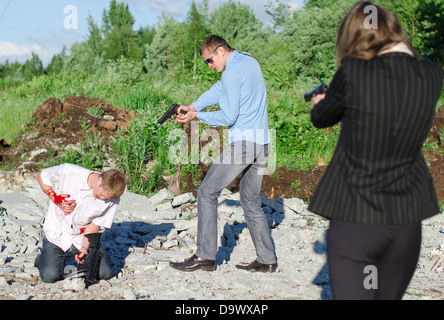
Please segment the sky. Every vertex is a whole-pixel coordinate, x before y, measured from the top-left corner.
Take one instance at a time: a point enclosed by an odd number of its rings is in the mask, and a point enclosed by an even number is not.
[[[0,0],[0,63],[4,63],[8,59],[10,63],[16,61],[23,63],[31,57],[32,52],[36,52],[46,67],[53,55],[61,52],[64,45],[69,49],[73,43],[86,40],[88,32],[87,18],[89,14],[100,27],[102,23],[102,14],[104,9],[109,9],[110,0]],[[162,13],[173,16],[177,21],[183,21],[190,9],[193,0],[117,0],[118,4],[122,2],[128,4],[129,10],[135,18],[134,30],[138,30],[142,26],[156,26]],[[272,0],[237,0],[244,4],[248,4],[253,10],[257,18],[267,23],[271,23],[271,19],[265,12],[265,5]],[[294,11],[303,7],[303,0],[280,0],[281,3],[289,4]],[[228,0],[208,0],[210,12]],[[202,1],[194,0],[197,5]]]

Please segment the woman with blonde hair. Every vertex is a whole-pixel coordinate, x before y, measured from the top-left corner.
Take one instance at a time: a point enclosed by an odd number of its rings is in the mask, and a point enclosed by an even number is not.
[[[439,207],[430,175],[421,150],[430,129],[436,106],[443,84],[443,71],[439,64],[419,58],[409,41],[399,21],[392,12],[369,1],[360,1],[354,5],[342,22],[338,32],[336,50],[338,68],[327,93],[313,98],[312,121],[317,128],[324,128],[342,121],[342,130],[333,158],[308,207],[312,211],[331,220],[327,238],[327,255],[333,299],[401,299],[414,273],[419,255],[421,243],[421,221],[439,213]]]

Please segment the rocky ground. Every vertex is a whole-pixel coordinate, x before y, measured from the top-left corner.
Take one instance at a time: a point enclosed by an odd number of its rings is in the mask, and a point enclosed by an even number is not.
[[[24,176],[21,190],[11,190],[0,195],[0,245],[0,299],[45,300],[106,300],[112,299],[173,300],[318,300],[331,299],[325,241],[328,221],[307,211],[303,200],[278,198],[274,201],[262,195],[262,206],[270,225],[278,259],[278,269],[276,273],[252,273],[236,269],[235,264],[248,263],[255,259],[255,253],[239,202],[239,194],[225,189],[219,199],[219,247],[217,257],[217,269],[213,272],[198,271],[190,273],[179,272],[169,266],[169,261],[181,261],[191,256],[196,248],[195,242],[197,223],[195,199],[191,192],[174,197],[166,188],[150,198],[128,192],[124,194],[112,228],[103,232],[102,241],[113,259],[116,276],[108,281],[103,280],[85,290],[82,278],[69,278],[53,284],[43,283],[39,278],[34,262],[42,243],[42,225],[49,199],[40,189],[34,178]],[[443,274],[444,270],[444,215],[440,214],[423,222],[424,233],[421,252],[416,272],[404,297],[405,300],[444,300]],[[66,267],[67,272],[76,268],[71,264]]]

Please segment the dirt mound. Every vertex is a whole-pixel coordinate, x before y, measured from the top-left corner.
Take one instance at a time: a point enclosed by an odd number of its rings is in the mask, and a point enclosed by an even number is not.
[[[0,155],[5,163],[11,163],[15,167],[27,171],[34,171],[38,166],[38,161],[48,156],[50,152],[55,157],[62,155],[62,148],[72,145],[77,145],[85,142],[85,133],[96,134],[98,138],[103,138],[103,145],[109,145],[110,138],[116,135],[118,130],[128,130],[131,126],[131,120],[137,117],[136,112],[114,106],[110,103],[96,98],[88,98],[81,95],[67,97],[63,103],[59,99],[50,97],[34,111],[31,122],[24,127],[19,137],[14,143],[14,147],[9,146],[5,141],[0,148]]]
[[[438,200],[440,203],[444,201],[444,154],[434,150],[428,150],[423,152],[429,166],[429,171],[432,177],[437,195]],[[432,125],[432,128],[428,138],[429,143],[437,145],[441,151],[444,149],[444,105],[441,105],[435,115]]]
[[[37,170],[39,160],[46,158],[51,149],[54,157],[61,156],[63,147],[85,143],[85,130],[92,134],[95,133],[104,139],[102,145],[110,146],[110,138],[114,137],[118,130],[125,130],[130,128],[131,120],[137,117],[136,112],[114,106],[110,103],[96,98],[88,98],[81,95],[68,97],[62,102],[56,98],[49,98],[34,111],[32,121],[24,127],[23,131],[12,147],[4,140],[0,140],[0,160],[5,164],[11,163],[14,168],[31,172]],[[313,167],[306,171],[277,168],[272,175],[264,176],[262,194],[272,199],[276,197],[292,198],[297,197],[308,202],[327,168],[321,162],[319,166]],[[429,166],[439,201],[444,200],[444,155],[437,151],[427,150],[424,154]],[[430,144],[437,145],[439,150],[444,150],[444,134],[440,134],[444,125],[444,106],[441,106],[435,116],[430,134],[428,138]],[[180,185],[181,192],[191,191],[196,195],[198,186],[208,170],[210,165],[200,164],[201,179],[197,179],[190,174]],[[234,192],[238,192],[239,184],[239,177],[227,188]]]

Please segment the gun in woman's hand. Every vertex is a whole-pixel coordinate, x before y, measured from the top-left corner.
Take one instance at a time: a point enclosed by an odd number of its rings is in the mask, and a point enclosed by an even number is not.
[[[326,93],[328,89],[328,86],[324,83],[322,83],[314,89],[304,94],[304,98],[306,102],[309,102],[315,95]]]

